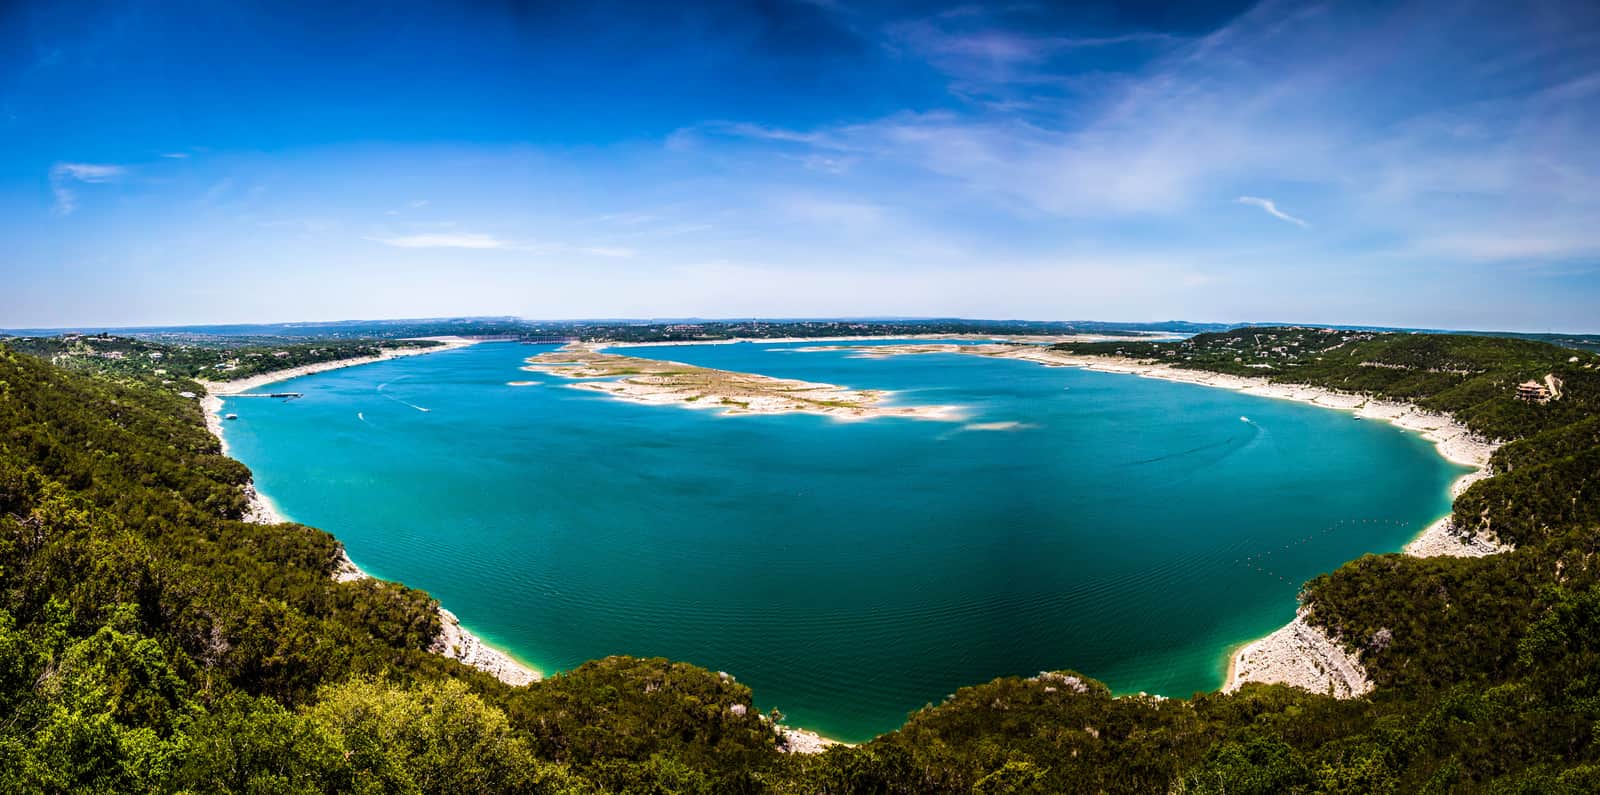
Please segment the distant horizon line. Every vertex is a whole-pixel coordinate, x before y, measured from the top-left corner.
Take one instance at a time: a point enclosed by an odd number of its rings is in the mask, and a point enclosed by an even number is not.
[[[1121,320],[962,317],[953,315],[795,316],[738,316],[716,317],[688,316],[535,318],[510,315],[445,315],[429,317],[359,318],[265,322],[235,322],[123,325],[96,325],[80,324],[49,327],[0,328],[0,336],[39,336],[69,333],[136,332],[161,331],[207,333],[203,330],[223,327],[266,328],[329,327],[365,324],[438,323],[459,323],[493,321],[538,324],[586,324],[729,323],[752,322],[786,323],[849,322],[878,323],[907,322],[1031,323],[1111,325],[1133,330],[1142,325],[1167,325],[1211,326],[1221,330],[1236,328],[1278,326],[1317,327],[1395,332],[1477,334],[1491,335],[1502,334],[1546,336],[1600,336],[1600,331],[1526,331],[1290,321],[1201,321],[1177,319],[1125,321]]]

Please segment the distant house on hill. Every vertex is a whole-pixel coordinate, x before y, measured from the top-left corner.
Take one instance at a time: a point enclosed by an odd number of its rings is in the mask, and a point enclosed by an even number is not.
[[[1529,380],[1517,386],[1517,397],[1521,400],[1541,404],[1547,403],[1551,398],[1551,391],[1546,385],[1533,380]]]

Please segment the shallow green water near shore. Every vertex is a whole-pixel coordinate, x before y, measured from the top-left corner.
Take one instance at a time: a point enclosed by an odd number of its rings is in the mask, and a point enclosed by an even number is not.
[[[289,517],[333,532],[367,571],[430,591],[479,634],[549,673],[609,654],[665,656],[732,673],[754,689],[760,707],[782,709],[791,723],[852,741],[896,728],[913,709],[997,676],[1070,668],[1107,682],[1115,690],[1181,696],[1221,685],[1229,648],[1292,619],[1299,583],[1364,553],[1394,551],[1449,508],[1448,484],[1465,469],[1446,463],[1418,436],[1343,412],[1184,384],[955,354],[870,359],[763,344],[628,349],[630,354],[857,387],[894,389],[897,402],[965,405],[962,422],[889,419],[850,423],[803,415],[721,417],[709,411],[635,404],[565,387],[563,378],[518,371],[522,359],[551,346],[486,345],[296,378],[300,400],[231,399],[226,430],[233,454],[254,469],[258,485]]]

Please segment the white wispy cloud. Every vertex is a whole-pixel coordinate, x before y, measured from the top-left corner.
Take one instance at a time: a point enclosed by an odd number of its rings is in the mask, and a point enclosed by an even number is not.
[[[233,190],[235,184],[233,178],[229,177],[225,177],[213,184],[206,190],[202,197],[202,203],[207,204],[211,204],[217,202]]]
[[[587,246],[573,249],[576,251],[597,256],[617,258],[629,258],[634,256],[637,252],[633,249],[625,247],[611,246]]]
[[[806,132],[749,123],[733,123],[713,122],[702,126],[713,132],[723,132],[735,136],[779,142],[837,147],[840,143],[823,132]]]
[[[366,237],[367,240],[398,248],[424,249],[435,248],[451,248],[485,250],[503,250],[541,255],[564,254],[576,254],[612,258],[630,258],[638,254],[634,248],[611,245],[577,245],[563,242],[525,241],[508,240],[485,233],[443,232],[435,232],[407,235],[378,236]]]
[[[394,216],[401,215],[404,211],[421,209],[429,205],[431,201],[424,199],[408,201],[403,208],[397,209],[390,209],[385,211],[385,215]]]
[[[640,212],[625,212],[621,213],[609,213],[598,216],[593,221],[618,224],[632,226],[651,223],[661,220],[658,215]]]
[[[1309,228],[1309,224],[1304,220],[1281,211],[1272,200],[1253,196],[1239,196],[1237,203],[1259,207],[1272,216],[1297,225],[1303,228]]]
[[[846,174],[854,164],[854,158],[810,154],[798,157],[788,156],[800,162],[807,170],[835,175]]]
[[[169,152],[160,154],[161,158],[174,159],[186,159],[192,156],[188,153],[184,152]]]
[[[951,24],[952,17],[947,14],[940,19],[926,19],[891,25],[887,32],[891,40],[952,72],[970,72],[986,65],[990,70],[998,66],[1042,63],[1054,56],[1074,50],[1101,49],[1130,44],[1165,44],[1175,40],[1173,36],[1161,33],[1141,32],[1110,36],[1076,36],[1044,35],[993,27],[978,15],[979,29],[967,29]]]
[[[489,234],[473,233],[429,233],[423,234],[365,238],[371,241],[398,248],[452,248],[475,249],[499,249],[508,247],[508,243]]]
[[[786,217],[801,221],[839,227],[865,227],[875,225],[884,219],[885,209],[877,204],[806,195],[781,196],[773,203],[775,209]]]
[[[1600,118],[1600,55],[1580,37],[1548,35],[1551,26],[1508,11],[1450,16],[1448,24],[1419,26],[1422,10],[1446,5],[1423,0],[1406,13],[1264,1],[1219,29],[1198,37],[1071,39],[1006,24],[996,13],[979,7],[881,31],[886,47],[900,56],[922,58],[950,76],[951,103],[937,111],[906,111],[797,130],[727,121],[699,133],[743,140],[745,148],[774,158],[853,161],[838,185],[861,199],[901,207],[908,217],[958,201],[969,207],[1009,211],[1014,224],[1061,216],[1093,223],[1155,223],[1214,214],[1220,223],[1249,223],[1248,216],[1226,221],[1218,196],[1238,195],[1240,187],[1267,181],[1294,183],[1298,195],[1340,218],[1340,229],[1363,229],[1398,240],[1473,240],[1477,231],[1511,216],[1581,222],[1600,213],[1600,152],[1587,142]],[[1077,53],[1112,45],[1148,57],[1118,70],[1084,69]],[[1417,101],[1427,86],[1458,86],[1461,71],[1473,71],[1482,88],[1473,100]],[[1267,197],[1238,198],[1286,223],[1312,229],[1310,220],[1285,211]],[[1493,73],[1479,75],[1462,42],[1505,58]],[[1528,245],[1471,245],[1486,257],[1515,255]],[[1415,79],[1403,86],[1385,78],[1402,68]],[[1552,63],[1568,79],[1548,88]]]
[[[71,214],[77,207],[77,196],[74,188],[76,184],[98,184],[114,182],[124,177],[128,170],[121,165],[109,164],[58,162],[50,169],[50,181],[56,202],[54,210],[59,215]]]
[[[341,227],[340,222],[334,219],[313,217],[306,217],[256,222],[258,227],[270,229],[277,228],[289,228],[307,234],[318,234],[333,231]]]

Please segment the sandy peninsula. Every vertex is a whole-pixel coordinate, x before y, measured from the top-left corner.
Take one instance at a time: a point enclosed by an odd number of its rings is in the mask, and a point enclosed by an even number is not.
[[[896,406],[883,404],[890,393],[880,390],[858,390],[832,385],[707,368],[686,364],[604,352],[593,345],[574,344],[557,351],[530,356],[524,369],[582,381],[569,387],[601,392],[617,398],[651,404],[713,409],[730,415],[751,414],[809,413],[851,420],[887,417],[947,420],[960,419],[961,409],[953,406]]]
[[[1430,440],[1441,457],[1475,469],[1452,484],[1452,499],[1465,491],[1471,484],[1488,477],[1488,460],[1500,443],[1478,437],[1453,418],[1406,403],[1383,400],[1311,386],[1273,383],[1268,380],[1179,368],[1145,360],[1071,354],[1039,346],[914,343],[903,345],[871,346],[830,345],[812,346],[804,350],[850,350],[863,357],[927,354],[962,354],[1018,359],[1050,366],[1064,366],[1190,383],[1353,412],[1359,418],[1386,421]],[[1343,698],[1362,696],[1373,688],[1358,658],[1324,630],[1307,622],[1308,612],[1303,608],[1292,622],[1267,636],[1245,644],[1232,652],[1223,691],[1233,692],[1247,682],[1283,683]],[[1477,557],[1509,551],[1512,547],[1482,533],[1470,535],[1457,531],[1448,515],[1431,524],[1404,548],[1405,554],[1417,557],[1444,556]]]

